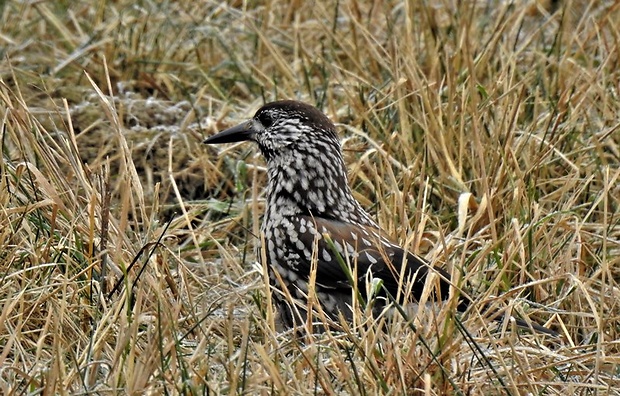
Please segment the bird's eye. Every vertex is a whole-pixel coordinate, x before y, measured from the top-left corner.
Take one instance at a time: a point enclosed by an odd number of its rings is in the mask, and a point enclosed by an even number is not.
[[[264,112],[258,116],[258,118],[263,127],[268,128],[272,126],[274,122],[272,115],[267,112]]]

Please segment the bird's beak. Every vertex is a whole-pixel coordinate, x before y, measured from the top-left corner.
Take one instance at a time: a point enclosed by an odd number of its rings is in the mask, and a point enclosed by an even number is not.
[[[253,128],[253,124],[252,120],[250,120],[220,132],[210,137],[203,141],[204,144],[211,144],[230,143],[244,141],[251,139],[255,132]]]

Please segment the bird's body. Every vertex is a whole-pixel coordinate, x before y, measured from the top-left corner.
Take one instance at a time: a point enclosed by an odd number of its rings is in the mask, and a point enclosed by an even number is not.
[[[267,162],[268,174],[266,209],[261,229],[264,239],[264,246],[272,284],[280,291],[276,294],[281,318],[286,326],[303,325],[307,319],[306,307],[312,270],[315,270],[314,292],[323,310],[330,319],[336,319],[341,312],[349,320],[354,292],[366,300],[372,279],[381,279],[383,287],[377,294],[382,298],[389,294],[395,297],[407,294],[408,300],[418,300],[423,292],[427,276],[431,272],[437,275],[432,296],[436,299],[448,299],[450,287],[449,275],[442,269],[430,266],[426,261],[400,247],[385,234],[354,197],[348,184],[345,164],[334,124],[321,112],[312,106],[296,101],[271,102],[259,109],[251,120],[217,134],[206,140],[207,144],[224,143],[248,140],[256,142]],[[462,296],[456,307],[463,312],[471,302]],[[383,307],[386,299],[378,298],[375,313]],[[287,296],[300,303],[294,305]]]

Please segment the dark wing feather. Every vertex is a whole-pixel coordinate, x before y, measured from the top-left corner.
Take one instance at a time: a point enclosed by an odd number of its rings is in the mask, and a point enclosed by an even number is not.
[[[316,246],[317,268],[317,281],[322,287],[338,289],[351,287],[349,279],[339,263],[334,248],[327,242],[326,235],[331,239],[341,257],[353,267],[357,267],[357,276],[358,288],[363,294],[366,289],[365,284],[367,272],[371,271],[372,277],[381,279],[386,290],[393,296],[398,295],[399,288],[415,277],[415,281],[412,285],[412,298],[419,299],[423,291],[427,274],[431,270],[438,274],[438,293],[440,299],[447,299],[449,294],[449,274],[440,268],[434,267],[414,254],[407,252],[383,235],[379,229],[373,227],[363,226],[322,218],[303,216],[307,224],[314,224],[320,238],[315,241],[316,235],[308,232],[299,235],[299,239],[307,246]],[[299,273],[310,273],[311,262],[303,260],[297,264]],[[406,277],[404,282],[399,281],[402,273]],[[404,263],[407,267],[402,271]]]
[[[348,277],[337,260],[336,255],[325,236],[329,236],[339,253],[352,266],[357,265],[357,284],[359,292],[365,297],[367,272],[371,271],[372,277],[382,279],[385,289],[393,296],[399,295],[399,288],[415,278],[411,288],[411,296],[418,301],[423,292],[427,275],[431,270],[437,274],[438,287],[435,288],[435,296],[439,299],[449,298],[450,275],[442,269],[431,265],[421,258],[403,249],[382,234],[381,230],[377,228],[342,222],[330,219],[307,216],[299,216],[308,224],[312,224],[317,232],[303,232],[298,235],[298,239],[306,246],[316,246],[317,268],[317,284],[326,289],[332,289],[336,292],[347,292],[352,286]],[[299,254],[300,259],[295,262],[295,270],[298,275],[307,278],[311,268],[311,261],[304,259],[305,254]],[[556,332],[534,323],[529,324],[521,319],[515,318],[517,326],[527,329],[532,328],[536,331],[557,337]],[[461,295],[457,308],[461,313],[467,309],[471,302],[465,295]],[[498,312],[485,305],[481,311]],[[400,282],[401,274],[406,277],[405,282]],[[504,315],[500,314],[495,320],[501,321]],[[407,267],[402,271],[404,263]]]

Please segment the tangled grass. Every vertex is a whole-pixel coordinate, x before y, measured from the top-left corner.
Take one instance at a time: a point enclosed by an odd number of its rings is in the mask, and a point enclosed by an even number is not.
[[[610,1],[471,2],[325,1],[136,2],[120,1],[0,2],[0,95],[2,156],[0,166],[0,394],[271,394],[619,394],[620,274],[620,4]],[[251,145],[203,147],[202,139],[252,114],[263,103],[287,97],[316,104],[338,123],[355,196],[401,244],[445,268],[481,302],[491,302],[562,333],[557,340],[516,331],[509,321],[493,327],[475,310],[455,318],[450,305],[419,313],[414,328],[399,315],[387,329],[369,322],[337,332],[297,337],[275,329],[263,272],[255,255],[263,206],[264,164]]]

